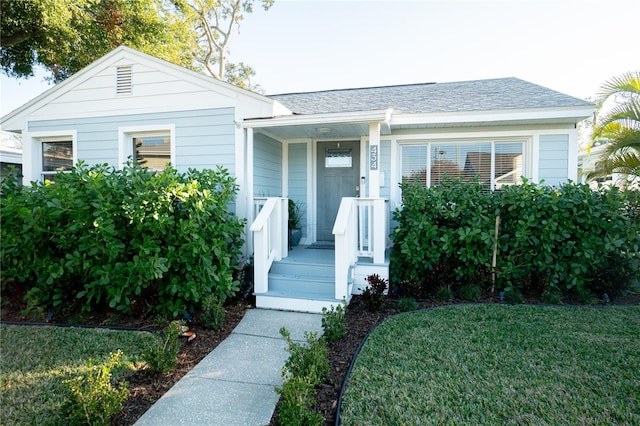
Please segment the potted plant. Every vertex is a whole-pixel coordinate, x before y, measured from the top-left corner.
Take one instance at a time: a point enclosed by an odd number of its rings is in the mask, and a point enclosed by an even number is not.
[[[294,247],[298,245],[300,241],[302,234],[302,228],[301,230],[302,222],[303,211],[300,206],[291,199],[289,199],[288,210],[289,246]]]

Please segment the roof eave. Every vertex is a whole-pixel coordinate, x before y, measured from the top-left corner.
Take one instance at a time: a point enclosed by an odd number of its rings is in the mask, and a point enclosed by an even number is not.
[[[425,113],[401,113],[392,115],[390,126],[423,125],[429,126],[476,125],[506,123],[538,123],[543,122],[576,123],[593,116],[594,105],[543,108],[496,110],[468,111]]]

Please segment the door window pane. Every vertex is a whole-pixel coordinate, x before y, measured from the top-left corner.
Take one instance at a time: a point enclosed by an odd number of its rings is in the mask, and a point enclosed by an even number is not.
[[[329,168],[336,167],[345,167],[350,168],[352,165],[352,154],[351,149],[327,149],[325,155],[325,167]]]

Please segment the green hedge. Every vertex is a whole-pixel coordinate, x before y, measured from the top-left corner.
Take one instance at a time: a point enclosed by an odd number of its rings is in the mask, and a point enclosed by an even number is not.
[[[242,244],[243,222],[227,209],[238,191],[235,182],[223,168],[182,173],[169,166],[162,173],[153,173],[130,163],[119,171],[105,164],[88,167],[80,162],[71,173],[57,174],[54,183],[35,183],[30,187],[20,187],[7,180],[2,190],[1,259],[3,286],[17,285],[28,290],[27,296],[31,305],[53,309],[82,307],[84,311],[106,307],[124,312],[153,311],[174,317],[197,306],[205,296],[213,294],[223,300],[238,291],[238,283],[233,280]]]
[[[394,247],[391,257],[391,274],[393,285],[402,293],[412,295],[426,295],[443,286],[456,289],[469,284],[477,285],[488,291],[494,284],[497,290],[508,289],[539,295],[547,293],[584,295],[592,293],[599,296],[606,292],[612,296],[628,288],[637,279],[640,260],[640,223],[638,216],[639,197],[637,191],[620,192],[617,188],[592,190],[586,185],[567,183],[556,188],[525,181],[522,185],[505,187],[502,191],[491,192],[477,182],[473,183],[449,180],[439,186],[428,189],[412,183],[402,184],[403,208],[393,213],[398,225],[394,232]],[[500,219],[495,269],[492,264],[497,215]]]

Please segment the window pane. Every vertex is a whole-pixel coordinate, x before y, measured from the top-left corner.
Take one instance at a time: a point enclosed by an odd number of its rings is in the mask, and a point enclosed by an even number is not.
[[[500,189],[503,185],[519,184],[522,182],[523,170],[523,147],[522,143],[495,143],[495,189]]]
[[[431,186],[439,185],[445,177],[452,179],[469,179],[478,176],[482,184],[490,187],[491,179],[491,143],[473,143],[441,144],[433,145],[433,149],[431,155]]]
[[[135,153],[135,159],[137,163],[146,168],[157,170],[161,170],[165,168],[166,164],[170,162],[170,136],[146,136],[133,138],[134,149]]]
[[[423,145],[417,146],[402,146],[402,182],[419,182],[422,186],[427,186],[427,146]]]
[[[51,142],[42,142],[42,171],[45,172],[68,171],[72,169],[73,165],[73,156],[72,141],[51,141]]]

